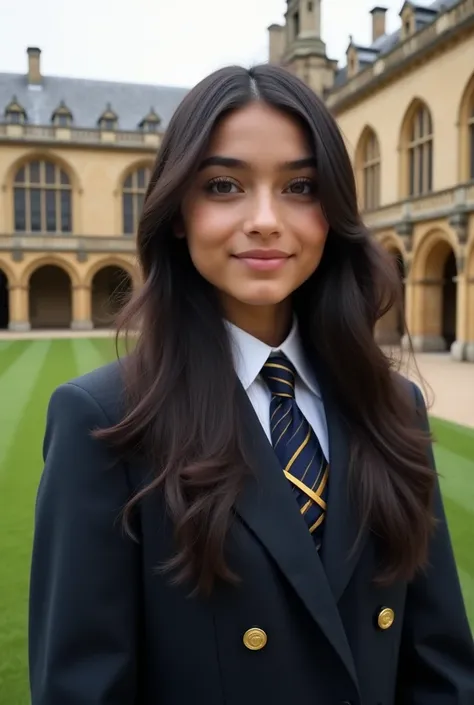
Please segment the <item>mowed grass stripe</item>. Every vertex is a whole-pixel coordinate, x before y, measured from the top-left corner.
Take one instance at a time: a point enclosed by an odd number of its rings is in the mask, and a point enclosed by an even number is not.
[[[76,362],[77,374],[82,375],[87,373],[105,364],[110,360],[105,359],[102,353],[95,344],[95,339],[90,339],[86,338],[82,339],[72,339],[73,350]]]
[[[42,450],[47,406],[52,392],[58,385],[77,375],[76,361],[70,340],[35,341],[32,348],[40,363],[33,380],[28,363],[33,363],[27,355],[22,356],[22,372],[17,379],[18,390],[27,400],[15,427],[8,432],[9,450],[3,462],[6,471],[0,484],[1,509],[0,516],[0,566],[0,591],[1,599],[0,622],[0,690],[9,696],[4,700],[10,705],[24,705],[29,702],[27,666],[27,644],[28,586],[34,515],[34,506],[38,484],[43,465]],[[2,431],[2,440],[6,437]]]
[[[20,341],[17,346],[11,346],[7,352],[16,355],[16,359],[12,358],[8,360],[0,370],[0,398],[2,402],[0,406],[0,424],[1,428],[0,441],[0,480],[11,469],[4,461],[9,449],[16,442],[15,435],[27,408],[34,400],[33,392],[38,378],[42,376],[43,367],[51,345],[51,341],[46,340],[42,341]],[[28,439],[24,438],[23,443],[28,443]]]
[[[458,502],[454,501],[443,492],[443,483],[441,483],[443,494],[444,504],[451,536],[459,568],[465,572],[474,580],[474,552],[472,549],[473,541],[474,511],[468,511]]]
[[[117,359],[117,348],[115,335],[110,337],[96,338],[90,339],[102,359],[102,364],[106,364]],[[121,355],[123,355],[123,342],[119,341],[118,349]]]
[[[6,346],[0,346],[0,385],[1,383],[1,377],[7,374],[10,367],[17,362],[19,358],[27,349],[31,347],[32,341],[27,340],[13,342],[9,341]]]
[[[462,589],[469,621],[474,633],[474,578],[464,571],[458,565],[457,567]]]
[[[462,455],[468,460],[474,461],[474,428],[461,426],[452,422],[442,420],[435,417],[430,418],[430,426],[434,437],[435,445],[439,445],[450,450],[458,455]]]
[[[443,489],[444,496],[463,506],[466,511],[471,512],[474,508],[474,460],[467,460],[465,456],[454,453],[449,448],[435,444],[435,455],[436,463]]]

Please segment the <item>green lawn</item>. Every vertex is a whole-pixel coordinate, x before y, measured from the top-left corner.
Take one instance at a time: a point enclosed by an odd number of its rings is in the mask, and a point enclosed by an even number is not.
[[[114,342],[110,339],[66,339],[68,340],[0,341],[0,643],[0,703],[7,705],[28,705],[26,641],[28,578],[35,496],[42,465],[41,450],[47,402],[53,389],[59,384],[105,363],[114,357]],[[472,549],[474,533],[474,431],[434,419],[431,424],[437,438],[436,453],[448,516],[470,619],[474,626],[474,553]]]

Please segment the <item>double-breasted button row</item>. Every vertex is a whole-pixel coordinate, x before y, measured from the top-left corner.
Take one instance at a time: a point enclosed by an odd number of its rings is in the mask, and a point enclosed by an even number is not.
[[[246,648],[253,651],[257,651],[262,649],[266,646],[268,638],[266,632],[262,629],[258,627],[252,627],[245,632],[243,636],[243,642]],[[377,625],[380,630],[387,630],[393,625],[395,618],[395,613],[390,607],[384,607],[379,610],[377,617]]]

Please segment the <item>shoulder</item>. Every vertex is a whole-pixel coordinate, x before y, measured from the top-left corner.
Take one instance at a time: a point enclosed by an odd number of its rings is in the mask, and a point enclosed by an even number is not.
[[[402,393],[407,395],[410,399],[411,403],[420,408],[424,406],[424,400],[422,392],[420,388],[417,384],[398,372],[392,371],[392,377],[394,385],[401,389]]]
[[[102,417],[105,425],[115,424],[121,419],[123,408],[123,396],[124,386],[122,372],[122,361],[116,361],[100,367],[86,374],[70,380],[55,389],[50,399],[49,412],[63,413],[76,416],[82,412],[94,413],[96,417]]]

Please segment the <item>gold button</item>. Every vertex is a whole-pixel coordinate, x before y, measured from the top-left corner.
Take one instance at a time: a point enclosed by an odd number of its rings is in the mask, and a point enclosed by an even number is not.
[[[380,629],[385,630],[389,629],[393,625],[395,617],[395,614],[393,610],[389,608],[383,608],[380,612],[378,616],[378,625]]]
[[[265,647],[267,640],[267,635],[262,629],[258,628],[251,628],[245,632],[243,638],[243,642],[246,647],[250,650],[259,650]]]

